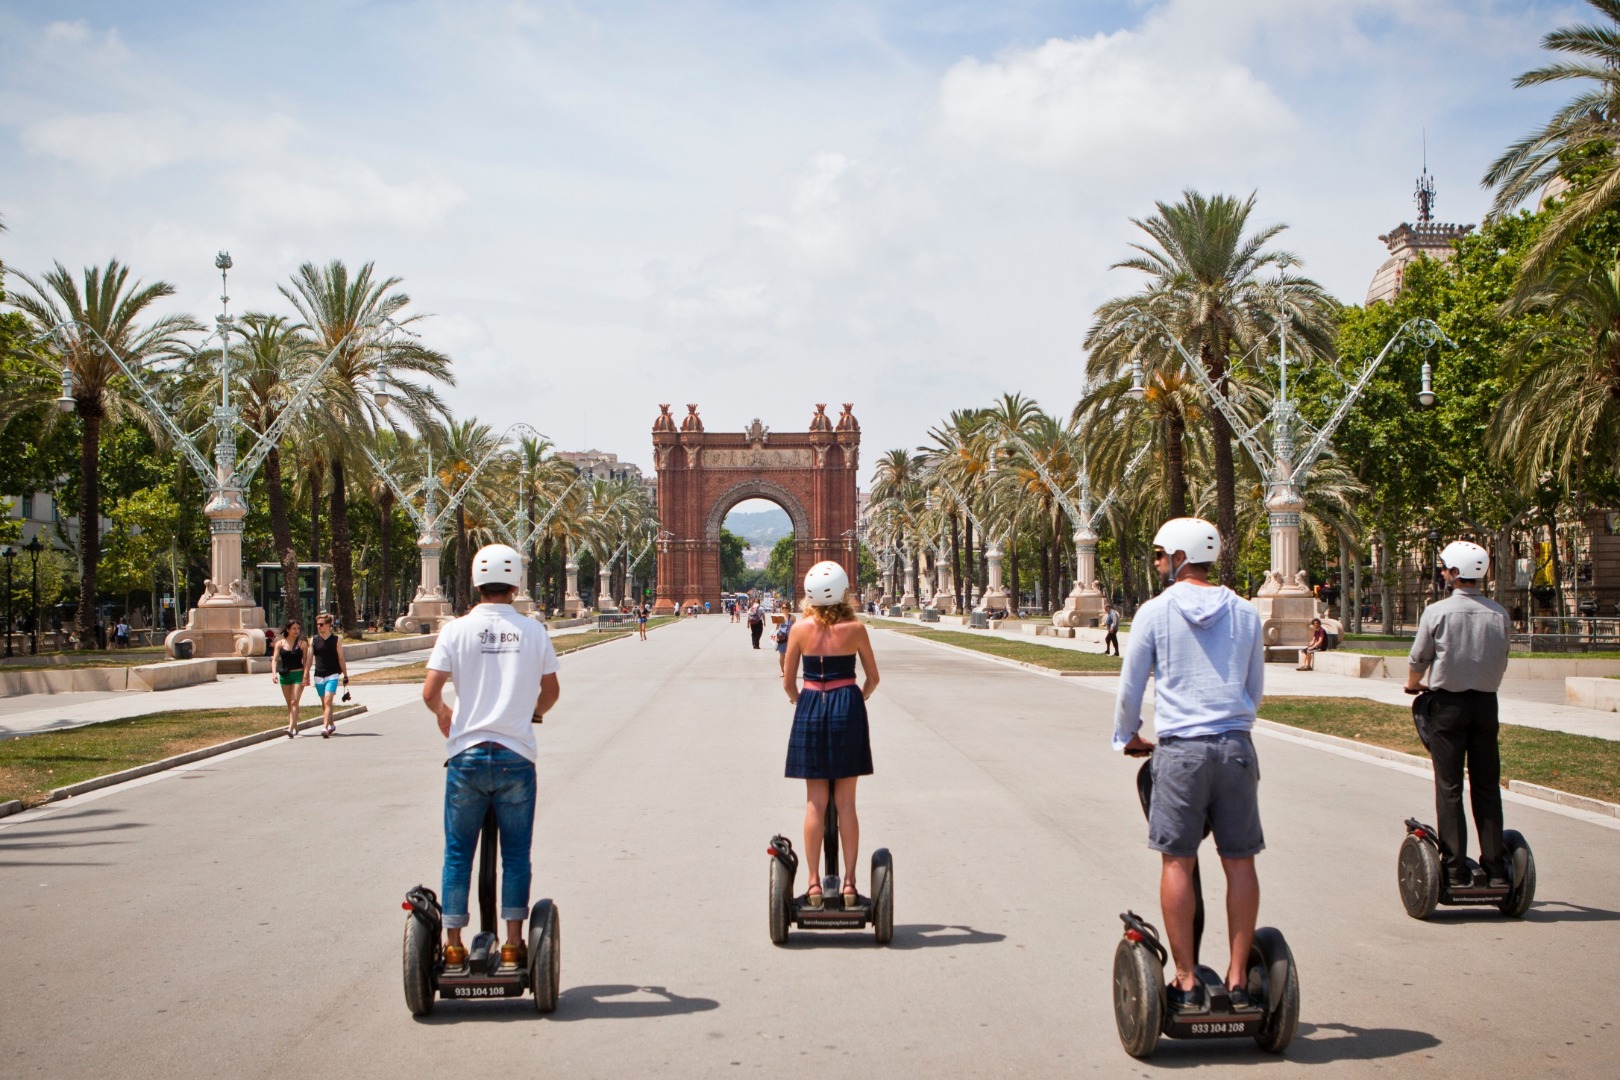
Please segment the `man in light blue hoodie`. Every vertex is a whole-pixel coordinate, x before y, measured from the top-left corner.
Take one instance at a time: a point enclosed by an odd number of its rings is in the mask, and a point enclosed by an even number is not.
[[[1226,874],[1230,960],[1226,978],[1235,1005],[1246,1004],[1247,962],[1258,914],[1259,886],[1253,859],[1264,847],[1257,802],[1258,763],[1250,733],[1263,692],[1264,652],[1261,622],[1255,608],[1228,589],[1208,581],[1210,570],[1220,555],[1220,536],[1214,525],[1199,518],[1177,518],[1165,523],[1154,537],[1156,567],[1168,588],[1141,606],[1133,621],[1114,721],[1113,747],[1132,756],[1152,755],[1153,794],[1149,822],[1150,846],[1162,854],[1161,907],[1176,974],[1168,993],[1173,1007],[1198,1008],[1204,995],[1193,974],[1194,870],[1198,848],[1209,824]],[[1155,744],[1140,737],[1142,703],[1149,674],[1155,676]]]

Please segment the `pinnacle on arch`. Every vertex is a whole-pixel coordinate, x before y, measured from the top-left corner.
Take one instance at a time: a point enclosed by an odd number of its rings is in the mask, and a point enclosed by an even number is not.
[[[811,421],[809,429],[812,432],[830,432],[834,429],[831,420],[825,413],[826,403],[818,403],[815,407],[815,413]]]
[[[681,422],[681,432],[686,433],[693,432],[700,433],[704,431],[704,426],[698,414],[698,406],[694,404],[687,404],[688,414]]]
[[[670,412],[671,405],[667,404],[660,404],[660,415],[656,418],[652,429],[654,433],[665,432],[673,432],[677,430],[675,422]]]
[[[857,419],[852,415],[853,403],[843,403],[843,410],[838,419],[836,427],[837,432],[858,432],[860,428]]]

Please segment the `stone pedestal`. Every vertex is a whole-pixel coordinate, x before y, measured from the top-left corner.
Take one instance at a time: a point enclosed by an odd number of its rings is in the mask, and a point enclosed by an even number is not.
[[[1310,621],[1319,615],[1317,603],[1309,588],[1306,574],[1299,566],[1299,529],[1303,498],[1291,485],[1277,484],[1267,501],[1270,523],[1272,567],[1266,572],[1265,581],[1253,602],[1262,620],[1263,641],[1267,646],[1302,647],[1309,643],[1311,635]]]
[[[563,605],[563,612],[565,616],[572,617],[579,615],[584,606],[582,601],[578,594],[578,564],[570,554],[565,562],[566,582],[566,589]]]
[[[192,641],[194,658],[259,657],[266,655],[266,628],[263,609],[255,604],[249,584],[242,578],[241,559],[243,522],[248,510],[239,490],[222,486],[203,509],[210,528],[212,578],[205,581],[204,593],[188,616],[187,625],[168,634],[164,642],[167,655],[173,658],[178,641]],[[229,476],[234,466],[234,444],[227,453],[223,446],[215,453],[220,476]]]
[[[436,536],[425,534],[418,538],[420,558],[420,578],[417,591],[406,612],[395,621],[394,630],[404,633],[435,633],[455,617],[452,606],[440,587],[440,563],[442,544]]]
[[[596,596],[596,610],[601,613],[617,613],[620,609],[611,596],[610,576],[611,568],[604,564],[600,566],[598,590]]]
[[[1089,626],[1102,615],[1104,598],[1095,581],[1098,535],[1088,528],[1080,528],[1075,533],[1077,580],[1063,607],[1054,613],[1051,624],[1058,628],[1073,628]]]
[[[988,583],[975,610],[985,611],[998,610],[1008,610],[1011,614],[1011,605],[1002,583],[1002,553],[998,544],[994,544],[987,550],[986,557],[988,568]]]

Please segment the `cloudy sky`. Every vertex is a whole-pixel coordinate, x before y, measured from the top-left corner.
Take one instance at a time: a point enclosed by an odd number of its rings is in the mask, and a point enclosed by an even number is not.
[[[1095,304],[1137,284],[1108,265],[1125,255],[1136,217],[1186,188],[1259,195],[1258,222],[1288,222],[1284,242],[1342,301],[1359,302],[1385,250],[1376,237],[1414,214],[1411,193],[1426,142],[1442,220],[1478,221],[1487,201],[1477,179],[1506,142],[1543,120],[1563,92],[1512,90],[1512,76],[1541,62],[1540,35],[1586,15],[1584,4],[1512,0],[1018,0],[984,3],[658,1],[601,4],[507,0],[148,3],[0,0],[0,259],[24,272],[124,259],[142,277],[176,284],[176,306],[207,317],[217,306],[216,249],[232,251],[235,308],[276,309],[275,286],[305,260],[368,261],[405,281],[432,344],[454,356],[460,385],[446,393],[458,417],[534,424],[566,448],[600,447],[650,467],[649,429],[659,402],[698,403],[710,430],[738,430],[756,415],[778,430],[803,430],[817,402],[855,402],[870,463],[886,447],[916,445],[946,412],[1017,390],[1066,413],[1084,373],[1080,342]]]

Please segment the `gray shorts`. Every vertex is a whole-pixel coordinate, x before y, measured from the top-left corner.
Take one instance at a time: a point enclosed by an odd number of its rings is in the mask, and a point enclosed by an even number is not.
[[[1228,732],[1219,735],[1160,739],[1152,756],[1153,791],[1149,821],[1150,848],[1175,857],[1194,857],[1208,826],[1214,833],[1218,853],[1225,858],[1252,858],[1265,848],[1256,795],[1260,774],[1253,742],[1247,732]]]

